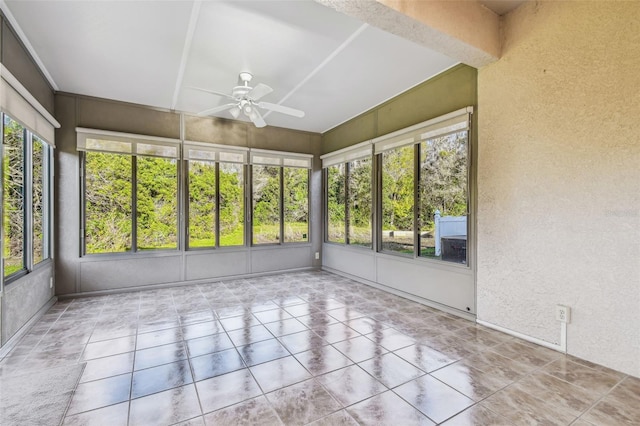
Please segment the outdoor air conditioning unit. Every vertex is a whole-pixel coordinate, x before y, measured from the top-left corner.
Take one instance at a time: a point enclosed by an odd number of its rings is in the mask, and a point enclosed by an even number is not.
[[[466,264],[466,247],[467,239],[466,235],[452,235],[441,238],[442,260],[453,262]]]

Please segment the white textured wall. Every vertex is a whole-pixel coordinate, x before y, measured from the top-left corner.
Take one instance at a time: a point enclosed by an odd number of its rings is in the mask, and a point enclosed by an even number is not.
[[[571,306],[573,317],[568,327],[568,353],[640,377],[640,2],[580,2],[527,2],[505,18],[503,58],[479,70],[478,81],[479,112],[478,243],[477,300],[478,318],[553,343],[559,340],[559,324],[554,319],[554,307],[558,302]]]

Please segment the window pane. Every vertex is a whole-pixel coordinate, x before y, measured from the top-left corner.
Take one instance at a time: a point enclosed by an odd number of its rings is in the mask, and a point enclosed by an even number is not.
[[[131,202],[132,186],[131,180],[132,174],[132,157],[128,155],[94,152],[85,152],[85,252],[89,254],[96,253],[122,252],[131,250],[132,214]]]
[[[219,163],[220,199],[220,203],[219,207],[220,217],[219,223],[220,229],[219,236],[220,242],[220,246],[240,246],[244,245],[244,181],[243,172],[244,168],[242,164],[223,163]]]
[[[4,213],[3,222],[4,244],[3,250],[4,268],[4,275],[8,276],[25,268],[24,257],[24,233],[25,229],[24,202],[24,129],[19,123],[4,114],[4,141],[3,172]]]
[[[309,194],[308,190],[309,170],[305,168],[295,168],[283,167],[284,203],[284,242],[303,242],[308,241],[308,219],[309,215],[308,208]]]
[[[382,249],[399,253],[410,255],[414,254],[414,232],[413,227],[414,213],[414,146],[407,146],[382,153]]]
[[[44,251],[47,249],[47,240],[48,224],[46,223],[49,214],[48,203],[48,190],[49,186],[47,174],[48,150],[48,146],[33,134],[32,139],[32,156],[33,160],[32,171],[33,198],[32,202],[33,212],[33,263],[36,264],[47,258],[48,254]]]
[[[178,155],[178,150],[176,146],[162,145],[140,143],[136,143],[136,150],[138,155],[149,155],[165,157],[176,158]]]
[[[191,161],[188,163],[189,171],[188,179],[189,183],[189,248],[208,247],[215,247],[216,243],[215,221],[216,207],[216,186],[215,163],[211,162],[197,161]]]
[[[253,244],[274,243],[278,243],[280,239],[280,204],[279,200],[280,188],[280,167],[274,166],[267,166],[253,165]]]
[[[104,151],[116,152],[127,153],[132,154],[132,145],[130,142],[114,141],[108,140],[87,138],[85,142],[85,146],[87,150]]]
[[[345,213],[346,209],[345,192],[345,163],[331,166],[327,168],[327,217],[328,231],[327,240],[330,242],[345,243]]]
[[[467,231],[467,131],[454,134],[421,142],[420,149],[419,214],[420,218],[420,255],[460,263],[466,263]]]
[[[177,212],[178,194],[177,161],[173,159],[137,156],[137,246],[138,250],[163,249],[177,248]]]
[[[371,208],[372,208],[371,187],[372,172],[371,167],[372,162],[370,158],[366,159],[358,160],[349,163],[348,184],[348,203],[349,233],[348,243],[352,245],[357,245],[371,247],[372,241]]]

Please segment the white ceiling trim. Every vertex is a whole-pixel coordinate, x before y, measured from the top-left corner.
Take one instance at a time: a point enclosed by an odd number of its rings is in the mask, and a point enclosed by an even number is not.
[[[330,54],[313,70],[299,83],[276,104],[282,104],[294,94],[312,78],[316,74],[323,68],[360,35],[365,29],[369,27],[368,23],[364,23],[355,31],[339,46]],[[269,111],[262,116],[265,118],[273,111]]]
[[[191,13],[181,59],[180,63],[173,96],[170,109],[175,110],[182,86],[186,66],[191,48],[193,38],[200,12],[201,0],[196,0],[193,5]]]
[[[48,71],[31,44],[28,38],[9,9],[4,0],[0,0],[0,8],[5,16],[24,45],[51,86],[57,92],[59,88],[55,81]]]

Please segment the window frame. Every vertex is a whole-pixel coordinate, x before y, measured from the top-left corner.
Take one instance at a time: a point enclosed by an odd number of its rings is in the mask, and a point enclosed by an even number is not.
[[[53,228],[52,224],[53,218],[53,151],[54,145],[41,136],[24,123],[9,112],[2,110],[0,116],[2,123],[2,151],[0,155],[0,171],[3,181],[0,189],[1,193],[0,214],[3,221],[5,216],[4,201],[5,194],[4,187],[4,160],[5,156],[4,141],[5,117],[17,123],[22,129],[22,176],[23,180],[22,191],[22,220],[23,224],[22,239],[22,268],[6,276],[5,269],[4,246],[5,242],[4,235],[0,236],[2,240],[1,275],[0,280],[4,285],[8,285],[45,265],[53,259]],[[42,144],[42,174],[43,180],[42,193],[42,259],[36,262],[34,260],[34,211],[33,200],[34,176],[33,169],[34,165],[33,150],[34,138]]]
[[[392,256],[409,261],[416,260],[446,267],[470,269],[476,255],[469,250],[473,247],[473,230],[472,215],[474,202],[472,193],[473,169],[473,127],[472,116],[474,107],[468,106],[441,116],[332,152],[322,155],[323,166],[323,204],[324,222],[323,243],[366,250],[371,248],[365,246],[348,244],[349,235],[348,222],[348,164],[351,158],[355,157],[369,146],[374,148],[371,154],[372,179],[371,183],[372,193],[372,249],[376,255]],[[420,249],[420,180],[421,176],[420,157],[420,148],[422,143],[429,140],[457,133],[466,131],[466,189],[466,232],[467,240],[466,263],[459,263],[422,255]],[[412,222],[414,231],[413,236],[413,253],[410,255],[383,249],[382,228],[383,207],[382,190],[383,177],[382,154],[386,151],[411,145],[413,149],[413,162],[412,166],[413,178],[412,192],[413,196]],[[328,184],[329,175],[328,168],[333,165],[343,163],[345,168],[345,190],[344,199],[345,211],[344,242],[329,241]]]
[[[472,122],[473,107],[469,106],[398,131],[373,139],[377,167],[376,176],[377,181],[376,192],[377,203],[376,210],[378,219],[376,229],[376,252],[386,255],[434,263],[434,264],[470,268],[471,264],[471,259],[469,239],[471,235],[471,196]],[[458,133],[463,131],[467,132],[466,143],[466,228],[466,258],[465,263],[460,263],[443,260],[439,258],[420,255],[420,233],[419,229],[420,219],[420,181],[421,173],[420,160],[420,148],[423,142],[440,137]],[[412,255],[407,255],[389,250],[383,250],[382,231],[382,181],[383,177],[382,154],[387,151],[404,147],[413,145],[413,226],[414,230]]]
[[[247,209],[246,205],[247,169],[247,164],[222,161],[197,159],[184,160],[186,170],[185,175],[185,212],[184,216],[185,228],[185,251],[197,251],[234,249],[246,247]],[[214,227],[215,225],[214,233],[215,245],[209,246],[191,247],[190,240],[190,161],[196,161],[209,163],[214,166],[215,180],[215,193],[214,200],[215,207]],[[243,227],[242,233],[243,241],[241,245],[221,245],[220,212],[220,168],[221,163],[228,164],[238,164],[241,166],[242,184],[242,195],[243,205],[241,214]]]
[[[248,204],[247,192],[249,175],[248,166],[250,148],[227,145],[223,145],[189,140],[185,140],[182,145],[182,160],[184,172],[184,228],[184,243],[185,251],[230,250],[247,247],[247,229],[251,224],[248,220]],[[215,245],[203,247],[190,247],[189,241],[190,237],[189,229],[190,215],[189,209],[190,201],[190,161],[196,161],[207,162],[215,165],[215,207],[216,211],[215,218]],[[243,240],[242,245],[220,245],[220,239],[220,168],[221,163],[228,164],[239,164],[242,168],[242,195],[243,205],[242,218],[243,228],[242,232]]]
[[[378,168],[376,162],[377,158],[373,155],[372,148],[372,141],[368,140],[334,152],[322,155],[321,158],[323,162],[323,188],[324,234],[323,243],[352,247],[362,250],[375,250],[377,237],[375,223],[378,216],[376,203],[377,193],[377,182],[376,172]],[[349,180],[351,164],[354,160],[370,160],[371,168],[370,178],[371,220],[371,245],[367,246],[363,245],[350,243],[349,229],[350,225],[349,221],[350,217],[349,212]],[[344,242],[333,241],[329,240],[329,226],[328,197],[329,175],[329,168],[336,165],[343,165],[344,169]]]
[[[304,245],[311,244],[312,239],[310,218],[311,216],[311,176],[313,155],[307,154],[257,149],[251,149],[250,153],[249,190],[247,196],[250,204],[250,210],[248,214],[248,244],[252,247],[268,247]],[[279,235],[278,242],[258,243],[254,242],[254,212],[255,208],[254,201],[254,166],[265,166],[278,167],[279,191],[278,197],[279,207]],[[284,236],[285,220],[284,197],[284,167],[291,168],[300,168],[307,169],[307,212],[308,216],[307,223],[307,241],[298,241],[286,242]]]
[[[76,128],[77,136],[77,148],[80,154],[80,190],[81,204],[79,257],[84,257],[136,255],[140,253],[172,253],[181,252],[183,245],[183,235],[181,215],[182,186],[181,145],[181,141],[174,139],[82,128]],[[87,206],[86,197],[87,185],[86,152],[100,152],[106,154],[122,155],[130,157],[131,161],[131,251],[94,253],[87,253],[86,242],[86,210]],[[157,248],[140,250],[138,246],[137,226],[138,228],[137,211],[138,192],[137,157],[156,157],[174,160],[176,169],[176,248]],[[165,148],[174,150],[174,155],[166,155],[142,152],[149,147]],[[106,147],[91,146],[92,140],[105,142]],[[123,150],[117,148],[122,146]]]

